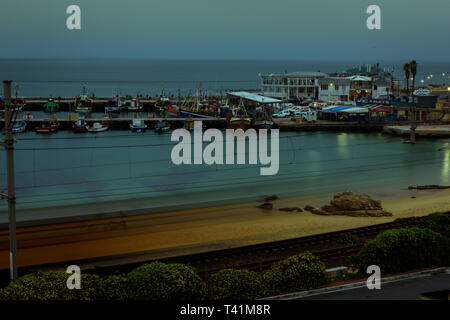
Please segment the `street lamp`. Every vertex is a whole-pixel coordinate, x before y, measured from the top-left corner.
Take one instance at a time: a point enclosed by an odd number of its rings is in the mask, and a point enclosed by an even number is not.
[[[448,102],[450,108],[450,85],[448,88],[447,86],[448,96]]]

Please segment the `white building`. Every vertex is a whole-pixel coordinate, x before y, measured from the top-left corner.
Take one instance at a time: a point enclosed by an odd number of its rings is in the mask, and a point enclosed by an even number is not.
[[[261,89],[264,95],[265,96],[282,99],[301,98],[317,99],[319,95],[319,87],[318,80],[328,77],[327,74],[319,72],[293,72],[295,73],[279,74],[260,74],[261,82]]]
[[[349,101],[350,85],[350,79],[346,77],[328,77],[330,78],[319,79],[318,83],[319,85],[319,99],[325,101]]]
[[[392,83],[389,81],[381,78],[376,80],[373,83],[372,98],[383,98],[392,94]]]

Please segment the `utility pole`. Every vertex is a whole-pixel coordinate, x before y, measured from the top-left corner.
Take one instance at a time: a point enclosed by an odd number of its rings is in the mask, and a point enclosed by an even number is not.
[[[410,137],[410,144],[415,144],[415,132],[416,128],[415,113],[415,106],[412,106],[410,110],[411,110],[411,120]]]
[[[0,141],[0,145],[4,146],[6,150],[6,158],[8,189],[8,193],[7,197],[8,201],[9,236],[10,246],[10,278],[12,282],[18,278],[17,258],[16,233],[16,215],[15,204],[16,206],[15,189],[14,164],[14,140],[12,130],[13,125],[12,120],[13,115],[11,103],[11,81],[3,81],[3,83],[5,102],[5,141]]]

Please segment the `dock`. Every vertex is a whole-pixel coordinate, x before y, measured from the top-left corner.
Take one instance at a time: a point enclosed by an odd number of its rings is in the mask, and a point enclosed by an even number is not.
[[[450,123],[445,125],[420,125],[416,127],[415,134],[421,137],[450,137]],[[393,135],[402,136],[410,136],[410,126],[406,125],[390,125],[385,127],[384,125],[383,132]]]

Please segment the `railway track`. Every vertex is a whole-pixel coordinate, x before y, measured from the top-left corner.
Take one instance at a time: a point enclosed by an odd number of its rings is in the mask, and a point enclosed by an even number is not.
[[[318,256],[328,267],[332,267],[344,264],[348,256],[355,254],[361,249],[365,241],[373,238],[381,232],[390,229],[408,227],[414,225],[414,221],[406,220],[397,221],[315,235],[272,242],[219,250],[160,259],[145,259],[145,252],[134,254],[77,261],[27,268],[25,272],[44,271],[58,269],[63,269],[70,263],[76,264],[86,271],[90,271],[100,274],[123,273],[128,272],[142,264],[154,261],[158,261],[166,263],[180,263],[192,265],[202,277],[206,278],[211,274],[225,268],[237,268],[261,271],[269,268],[272,264],[291,256],[305,251],[309,251]],[[354,235],[358,237],[358,242],[353,245],[346,245],[338,241],[343,235]]]

